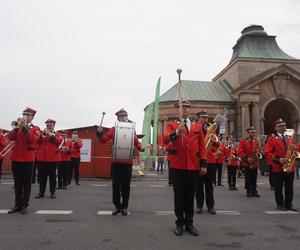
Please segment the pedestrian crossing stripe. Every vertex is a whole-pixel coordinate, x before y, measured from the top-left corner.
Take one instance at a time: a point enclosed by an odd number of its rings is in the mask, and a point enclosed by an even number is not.
[[[112,211],[107,211],[99,210],[97,213],[97,215],[112,215]],[[130,213],[129,211],[127,215],[130,215]],[[120,213],[119,215],[121,215]]]
[[[174,211],[156,211],[156,215],[174,215]]]
[[[73,210],[39,210],[35,212],[35,214],[46,215],[69,215],[73,213]]]
[[[0,214],[7,214],[9,210],[10,209],[0,209]]]
[[[224,210],[225,211],[220,210],[216,211],[217,214],[232,215],[241,215],[241,213],[239,211],[233,210],[226,211]]]
[[[166,185],[150,185],[150,187],[166,187]]]
[[[14,183],[12,182],[1,182],[0,184],[7,185],[14,185]]]
[[[92,184],[93,187],[108,187],[108,184]]]
[[[263,212],[270,215],[285,214],[298,214],[298,212],[294,211],[280,211],[276,210],[274,211],[265,211]]]

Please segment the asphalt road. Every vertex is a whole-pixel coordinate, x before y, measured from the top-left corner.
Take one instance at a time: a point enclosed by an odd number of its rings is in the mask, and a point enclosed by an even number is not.
[[[82,180],[80,186],[71,185],[68,190],[58,190],[56,199],[49,199],[49,188],[45,198],[36,200],[32,197],[28,214],[7,214],[7,209],[13,206],[14,193],[11,179],[2,179],[0,186],[0,249],[158,249],[282,249],[300,249],[300,219],[298,213],[285,212],[280,215],[276,209],[273,192],[271,191],[266,177],[259,177],[258,188],[261,198],[246,198],[243,186],[243,179],[238,179],[238,185],[239,191],[230,191],[225,187],[215,187],[216,215],[209,214],[205,211],[202,215],[195,214],[194,223],[200,233],[200,237],[195,237],[185,232],[180,238],[173,233],[175,217],[173,211],[173,189],[167,185],[166,180],[153,176],[152,180],[132,181],[131,195],[129,207],[130,215],[126,216],[110,216],[113,207],[111,200],[111,180]],[[294,207],[300,208],[300,181],[295,181]],[[32,196],[38,192],[38,187],[35,183],[32,190]]]

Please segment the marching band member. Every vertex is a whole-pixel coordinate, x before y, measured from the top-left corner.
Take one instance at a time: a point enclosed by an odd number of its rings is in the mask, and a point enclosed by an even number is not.
[[[264,149],[268,162],[272,163],[272,166],[275,190],[275,199],[278,209],[284,211],[290,210],[297,211],[297,209],[293,207],[293,187],[295,168],[295,164],[293,164],[291,169],[285,172],[283,169],[285,163],[289,163],[290,159],[286,158],[287,152],[291,150],[300,152],[300,144],[296,145],[292,138],[290,138],[285,134],[286,130],[286,123],[280,118],[273,123],[273,126],[276,132],[269,137],[266,144]],[[285,197],[283,197],[283,185],[285,189]]]
[[[205,198],[207,207],[209,213],[216,214],[216,210],[214,208],[215,203],[214,196],[214,190],[213,183],[216,173],[216,154],[218,150],[220,143],[216,141],[212,146],[208,153],[206,151],[207,159],[207,175],[199,175],[198,180],[196,194],[196,201],[197,205],[196,212],[198,214],[202,213],[203,209],[204,201]],[[205,138],[208,129],[210,125],[208,122],[208,112],[204,110],[197,113],[198,119],[198,123],[202,126],[202,130]]]
[[[124,216],[128,215],[128,211],[127,211],[130,193],[130,185],[132,173],[132,168],[133,160],[112,160],[111,173],[112,173],[113,199],[113,203],[115,207],[111,215],[116,215],[120,213]],[[101,143],[105,143],[111,140],[114,140],[115,127],[110,128],[105,134],[102,126],[99,126],[96,132],[96,135]],[[123,109],[122,109],[115,113],[119,122],[128,122],[128,113]],[[143,148],[136,135],[135,136],[134,141],[134,145],[139,151],[144,152],[145,149]]]
[[[69,174],[71,161],[71,160],[72,140],[68,139],[67,137],[67,133],[66,131],[62,131],[61,133],[63,141],[62,142],[59,147],[59,149],[61,153],[61,160],[60,165],[58,168],[58,185],[57,189],[62,189],[66,190],[67,188]]]
[[[7,144],[7,142],[4,137],[2,130],[0,130],[0,152],[4,149]],[[4,158],[0,153],[0,179],[1,181],[2,170],[2,166],[3,158]]]
[[[249,128],[245,130],[248,132],[248,137],[240,141],[238,149],[238,154],[242,161],[242,163],[241,163],[245,170],[245,185],[246,193],[247,197],[260,197],[257,192],[257,174],[259,166],[259,161],[261,157],[261,149],[259,141],[255,137],[256,132],[255,128],[252,126]]]
[[[234,140],[233,136],[230,136],[228,139],[228,143],[225,149],[225,154],[227,165],[228,178],[228,182],[229,190],[238,190],[236,187],[236,176],[238,165],[238,150],[236,146],[234,144]]]
[[[220,135],[218,136],[220,143],[219,147],[218,149],[215,155],[216,155],[216,172],[214,178],[214,183],[215,187],[217,183],[218,186],[224,186],[222,183],[222,175],[223,165],[225,158],[225,146],[222,142],[222,136]]]
[[[206,170],[205,150],[203,133],[200,125],[191,121],[189,117],[191,104],[188,100],[184,99],[175,103],[181,122],[168,122],[166,128],[164,136],[164,143],[170,145],[168,154],[173,157],[169,157],[172,179],[174,194],[174,200],[176,220],[176,225],[175,234],[180,237],[183,233],[183,227],[185,226],[186,231],[195,236],[199,235],[198,230],[193,226],[194,206],[194,201],[196,185],[199,174],[206,174],[207,168]]]
[[[46,124],[46,128],[41,135],[39,140],[40,146],[40,168],[39,175],[40,179],[39,186],[39,192],[37,196],[35,196],[36,199],[44,197],[48,177],[49,175],[49,179],[51,199],[56,199],[55,193],[56,185],[56,169],[58,164],[61,160],[61,156],[59,151],[59,147],[62,142],[62,138],[60,134],[54,130],[55,125],[56,121],[52,119],[48,119],[45,123]]]
[[[25,214],[28,213],[27,208],[29,206],[30,192],[31,192],[32,172],[33,165],[35,158],[35,151],[40,134],[40,130],[39,127],[33,125],[32,121],[37,111],[31,108],[26,108],[23,112],[23,118],[19,118],[17,123],[14,129],[10,131],[8,135],[8,139],[15,142],[12,152],[11,158],[12,162],[12,168],[14,180],[15,200],[15,206],[8,211],[8,213],[14,213],[20,211],[21,214]]]
[[[80,185],[79,180],[79,175],[80,161],[80,149],[82,148],[83,144],[81,139],[79,139],[79,137],[77,133],[77,131],[73,131],[72,136],[72,140],[71,157],[71,161],[69,175],[69,179],[68,184],[71,184],[72,179],[74,173],[74,177],[76,185]]]

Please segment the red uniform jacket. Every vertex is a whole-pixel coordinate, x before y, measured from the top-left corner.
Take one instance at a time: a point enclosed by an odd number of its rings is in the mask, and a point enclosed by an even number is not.
[[[72,147],[71,154],[71,158],[80,158],[80,148],[81,150],[83,143],[82,145],[82,140],[78,139],[73,141],[72,142]]]
[[[238,151],[237,147],[233,146],[229,147],[230,146],[226,146],[225,149],[225,156],[227,163],[227,167],[231,166],[238,167],[238,161],[237,159],[238,155]],[[229,160],[230,155],[232,149],[232,152],[233,156],[231,161],[229,162],[230,158]]]
[[[7,142],[4,137],[2,132],[0,132],[0,152],[6,147],[7,143]],[[0,160],[4,159],[3,158],[0,154]]]
[[[253,160],[254,152],[256,149],[257,148],[259,153],[261,153],[261,149],[260,144],[257,139],[250,140],[249,138],[245,138],[247,139],[242,139],[239,144],[238,150],[238,154],[240,157],[242,161],[242,166],[245,168],[249,168],[250,166],[249,162],[247,160],[248,158],[252,158]],[[258,160],[255,166],[257,169],[259,166],[259,162]]]
[[[102,135],[103,136],[98,137],[100,142],[103,143],[105,143],[111,140],[114,140],[115,131],[115,127],[113,127],[108,130],[110,131],[106,131],[108,132]],[[133,163],[133,161],[131,160],[112,160],[112,164],[132,165]],[[138,136],[135,136],[134,141],[134,146],[139,150],[142,146],[137,137]]]
[[[63,139],[63,143],[62,143],[60,148],[61,156],[61,161],[71,161],[71,153],[72,147],[73,143],[72,145],[72,140],[67,138],[68,139]]]
[[[39,161],[44,162],[57,162],[61,161],[61,155],[59,149],[59,147],[62,142],[62,138],[60,134],[56,132],[55,134],[56,135],[51,137],[48,135],[44,137],[41,136],[40,139],[39,157]]]
[[[34,162],[35,160],[35,151],[38,145],[37,143],[40,137],[41,131],[40,133],[40,128],[31,124],[30,126],[26,127],[26,129],[20,128],[10,131],[8,135],[8,139],[12,141],[16,141],[12,152],[11,159],[12,161],[21,162]]]
[[[275,134],[273,134],[273,135],[269,137],[265,145],[264,151],[267,158],[268,163],[271,163],[273,172],[283,172],[282,165],[279,161],[279,158],[284,158],[286,154],[287,150],[287,149],[282,139],[279,135]],[[286,136],[286,145],[290,144],[289,143],[290,138]],[[294,163],[294,165],[291,171],[295,172],[296,168]],[[298,152],[300,149],[300,143],[298,146]]]
[[[176,135],[176,130],[180,124],[177,122],[169,122],[166,127],[164,137],[164,143],[166,144],[170,143],[168,160],[170,161],[170,168],[185,170],[196,171],[200,170],[200,159],[206,160],[206,155],[204,141],[204,137],[201,125],[196,123],[191,122],[191,127],[189,133],[186,129],[181,135]],[[201,167],[205,167],[205,165],[201,165]]]

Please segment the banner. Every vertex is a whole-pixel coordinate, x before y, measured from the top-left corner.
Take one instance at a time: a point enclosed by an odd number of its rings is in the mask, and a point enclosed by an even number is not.
[[[81,147],[80,152],[81,162],[91,162],[91,144],[92,140],[90,139],[81,139],[83,144],[82,149]]]

